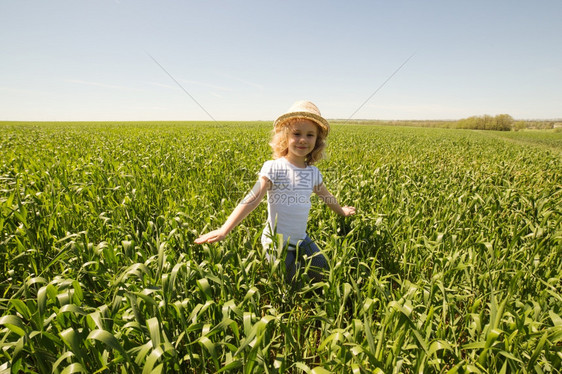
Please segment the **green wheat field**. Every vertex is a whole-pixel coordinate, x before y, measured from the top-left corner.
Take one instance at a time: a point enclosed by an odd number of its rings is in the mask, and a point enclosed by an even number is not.
[[[298,291],[286,284],[283,259],[268,263],[259,240],[267,215],[265,201],[222,242],[199,246],[192,244],[197,235],[220,226],[251,187],[263,162],[270,159],[270,123],[159,122],[155,123],[0,123],[0,373],[558,373],[562,368],[562,133],[549,131],[500,132],[333,123],[327,159],[318,164],[326,184],[342,204],[356,206],[358,215],[342,219],[314,198],[309,221],[309,233],[328,258],[330,269],[322,283],[307,283]]]

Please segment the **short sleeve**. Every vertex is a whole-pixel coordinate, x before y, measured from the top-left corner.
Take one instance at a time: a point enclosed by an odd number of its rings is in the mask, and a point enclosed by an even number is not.
[[[274,182],[274,166],[273,168],[274,163],[272,159],[268,161],[264,162],[263,166],[258,174],[260,177],[263,176],[267,178],[272,182]]]
[[[316,166],[312,166],[312,167],[314,171],[314,187],[318,187],[318,186],[322,185],[323,181],[323,177],[320,171]]]

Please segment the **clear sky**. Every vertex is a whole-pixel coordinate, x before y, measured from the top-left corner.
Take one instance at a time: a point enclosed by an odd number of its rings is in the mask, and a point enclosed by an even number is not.
[[[325,117],[347,119],[356,111],[353,119],[457,119],[475,115],[508,113],[517,119],[539,119],[562,118],[562,0],[518,1],[470,0],[411,1],[369,0],[338,1],[294,0],[211,1],[147,0],[0,0],[0,120],[64,121],[69,120],[211,120],[273,120],[298,99],[309,99],[317,104]],[[411,58],[365,105],[361,106],[413,53]],[[154,58],[189,94],[183,91],[150,56]]]

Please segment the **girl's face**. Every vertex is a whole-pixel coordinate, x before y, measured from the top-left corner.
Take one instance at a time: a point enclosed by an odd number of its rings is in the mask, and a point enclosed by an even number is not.
[[[315,147],[318,134],[318,129],[316,125],[313,121],[306,119],[299,119],[288,128],[288,156],[300,160],[304,161],[306,157]]]

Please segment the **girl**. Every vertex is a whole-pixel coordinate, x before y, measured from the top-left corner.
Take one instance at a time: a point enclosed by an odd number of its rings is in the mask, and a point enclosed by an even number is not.
[[[252,190],[236,207],[222,227],[201,236],[194,241],[198,244],[215,242],[221,240],[252,211],[257,207],[267,193],[268,200],[268,219],[262,235],[262,244],[267,250],[271,248],[273,237],[277,234],[282,235],[284,245],[289,245],[285,262],[288,279],[292,281],[300,264],[296,259],[304,254],[311,258],[311,265],[316,268],[327,269],[327,262],[317,246],[306,234],[307,220],[311,204],[310,197],[313,192],[335,212],[340,215],[347,216],[355,214],[355,208],[350,206],[341,207],[323,183],[321,172],[313,164],[324,157],[325,140],[329,132],[329,123],[321,116],[317,107],[309,101],[297,101],[289,110],[274,122],[273,138],[270,144],[273,149],[273,160],[265,162],[259,174],[259,178]],[[323,277],[317,272],[311,272],[310,277],[317,281]]]

